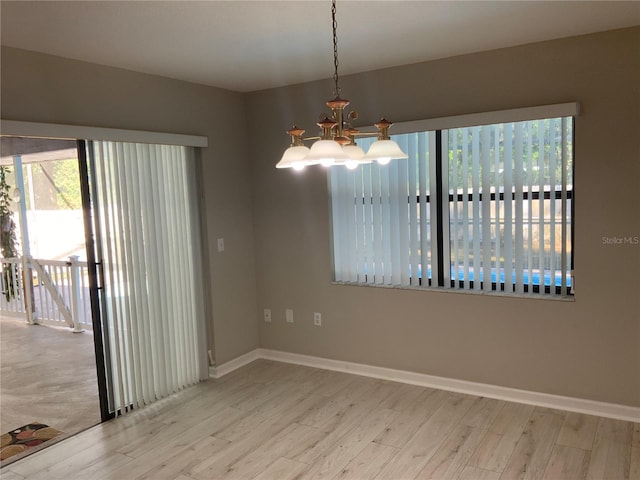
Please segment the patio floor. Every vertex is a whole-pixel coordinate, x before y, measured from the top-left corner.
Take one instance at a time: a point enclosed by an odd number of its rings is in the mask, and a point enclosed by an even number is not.
[[[35,421],[46,424],[67,434],[76,433],[100,422],[100,417],[93,340],[91,331],[74,334],[70,329],[37,325],[27,325],[24,320],[3,316],[0,322],[0,434]]]

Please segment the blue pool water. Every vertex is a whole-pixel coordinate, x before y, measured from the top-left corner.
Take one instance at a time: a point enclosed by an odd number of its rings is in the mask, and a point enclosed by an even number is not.
[[[551,271],[545,270],[542,275],[540,271],[534,271],[530,273],[527,271],[523,272],[523,278],[522,282],[525,286],[529,284],[529,277],[531,274],[531,285],[538,285],[551,286],[551,281],[552,275]],[[499,278],[497,282],[498,274],[497,270],[492,270],[491,275],[491,283],[505,283],[505,274],[504,269],[500,269]],[[463,269],[459,269],[456,277],[456,273],[452,268],[451,273],[451,278],[461,282],[465,280]],[[562,280],[562,276],[561,272],[555,272],[555,285],[560,287]],[[475,281],[475,275],[472,267],[469,267],[468,276],[469,281]],[[566,282],[567,286],[571,287],[571,277],[567,275]],[[516,275],[512,272],[511,281],[514,285],[516,282]],[[418,277],[422,278],[421,266],[418,266]],[[431,268],[429,268],[427,273],[430,280],[432,277]],[[484,275],[481,271],[479,281],[484,281]],[[541,285],[541,277],[543,282]]]

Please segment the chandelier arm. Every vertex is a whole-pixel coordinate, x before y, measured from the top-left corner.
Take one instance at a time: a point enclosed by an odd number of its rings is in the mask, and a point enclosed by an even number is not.
[[[359,132],[354,134],[355,137],[367,137],[376,136],[379,134],[375,132]]]
[[[359,132],[354,134],[355,137],[366,137],[377,136],[378,134],[379,133],[371,132]],[[305,137],[301,139],[304,141],[312,141],[322,139],[322,137],[320,136],[315,136],[311,137]]]

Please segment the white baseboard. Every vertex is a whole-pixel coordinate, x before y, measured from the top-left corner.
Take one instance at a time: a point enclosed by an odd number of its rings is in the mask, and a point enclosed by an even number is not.
[[[218,378],[258,359],[263,359],[312,367],[427,387],[507,401],[551,408],[640,423],[640,408],[623,405],[523,390],[493,385],[448,378],[413,372],[329,359],[274,350],[258,348],[218,367],[210,367],[211,377]]]
[[[219,366],[209,366],[209,374],[210,378],[219,378],[258,359],[260,358],[260,349],[255,349],[223,364]]]

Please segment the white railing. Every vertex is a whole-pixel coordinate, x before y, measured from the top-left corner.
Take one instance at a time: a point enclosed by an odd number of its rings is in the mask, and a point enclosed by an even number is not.
[[[0,275],[0,311],[3,315],[10,314],[24,316],[26,312],[24,301],[24,293],[22,285],[22,264],[20,258],[0,258],[0,269],[2,273]]]
[[[31,298],[32,304],[31,309],[35,323],[67,326],[81,332],[84,327],[91,327],[91,312],[89,294],[87,262],[78,261],[76,257],[69,257],[69,261],[30,259],[23,265],[22,258],[0,259],[0,265],[2,272],[0,276],[0,313],[15,316],[26,317],[27,311],[25,297]],[[32,295],[25,295],[25,268],[33,277]]]

